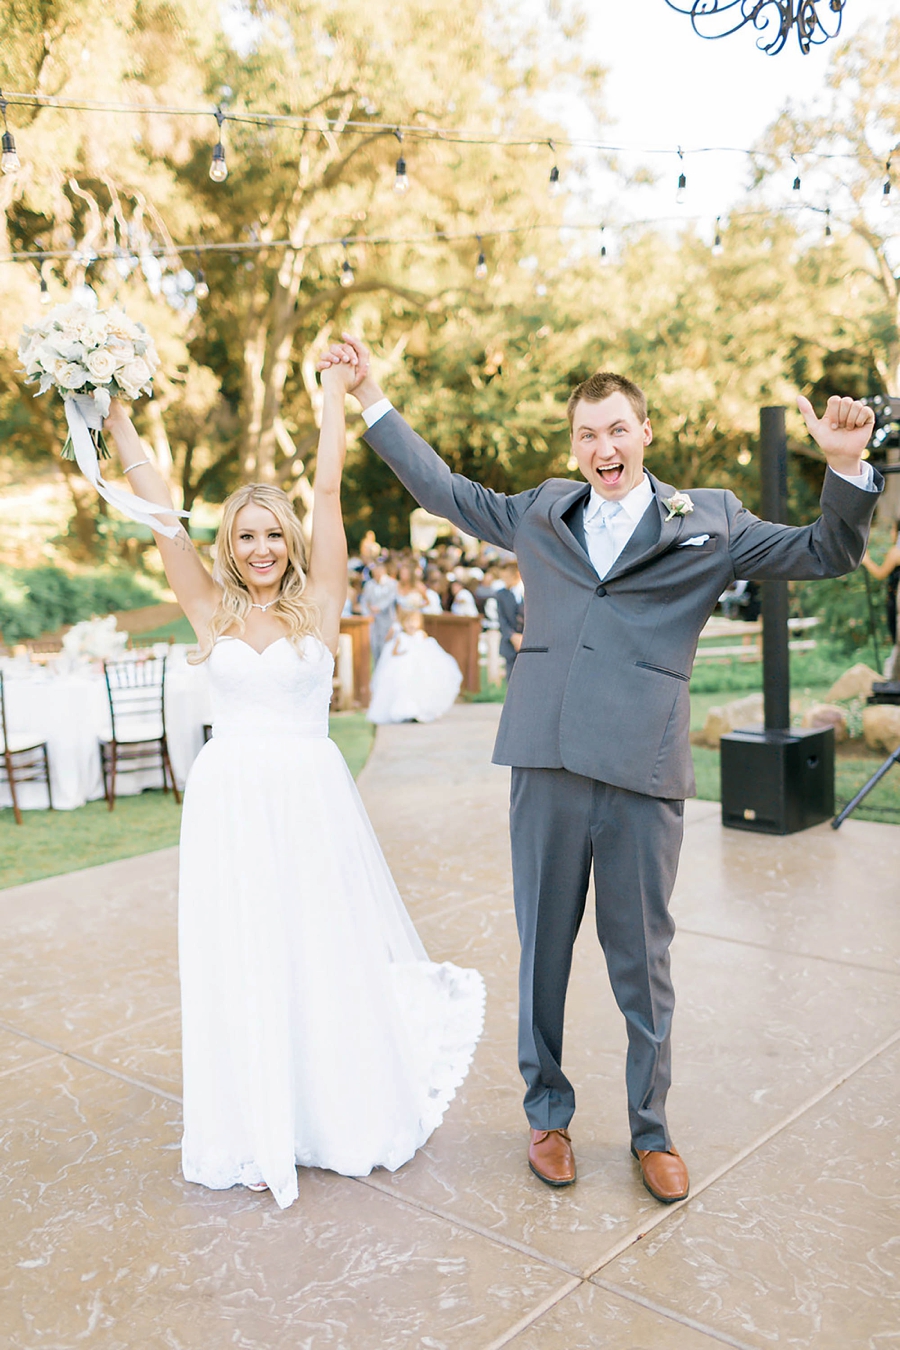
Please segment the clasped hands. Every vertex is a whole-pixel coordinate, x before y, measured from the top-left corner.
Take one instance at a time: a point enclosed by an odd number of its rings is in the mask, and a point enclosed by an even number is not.
[[[348,334],[343,334],[343,342],[333,343],[319,358],[316,364],[322,382],[323,388],[334,387],[342,389],[346,393],[358,393],[361,386],[368,376],[370,369],[370,359],[368,350],[359,340]]]

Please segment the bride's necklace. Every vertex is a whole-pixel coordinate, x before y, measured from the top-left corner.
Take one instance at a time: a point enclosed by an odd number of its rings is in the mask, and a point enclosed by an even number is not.
[[[277,599],[265,604],[258,604],[254,602],[251,602],[251,607],[259,610],[265,612],[272,606],[277,603]]]

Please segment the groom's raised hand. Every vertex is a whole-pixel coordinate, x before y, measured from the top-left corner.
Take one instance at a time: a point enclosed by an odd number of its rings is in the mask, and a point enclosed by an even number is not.
[[[862,455],[871,437],[875,419],[872,409],[860,401],[845,397],[832,396],[828,401],[824,415],[821,419],[817,417],[810,401],[802,396],[798,396],[798,406],[811,435],[822,451],[832,471],[855,477],[863,472]]]

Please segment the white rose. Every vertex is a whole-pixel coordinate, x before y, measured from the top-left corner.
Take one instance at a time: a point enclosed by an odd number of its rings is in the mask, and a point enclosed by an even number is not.
[[[100,383],[107,383],[111,378],[116,368],[117,363],[113,353],[102,347],[89,354],[85,360],[85,364],[93,380]]]
[[[120,368],[129,363],[135,359],[135,352],[133,343],[121,339],[111,338],[108,349],[113,356],[117,367]]]
[[[145,361],[140,358],[136,358],[116,372],[116,379],[129,398],[136,398],[143,386],[151,380],[151,372]]]
[[[88,374],[82,365],[76,362],[68,362],[59,360],[53,372],[56,381],[61,388],[68,389],[80,389],[88,380]]]
[[[105,317],[101,315],[94,315],[85,326],[83,339],[89,346],[100,347],[106,342],[108,335],[108,327]]]
[[[128,341],[133,341],[139,334],[138,326],[128,318],[126,314],[117,306],[108,311],[106,318],[109,334],[117,338]]]

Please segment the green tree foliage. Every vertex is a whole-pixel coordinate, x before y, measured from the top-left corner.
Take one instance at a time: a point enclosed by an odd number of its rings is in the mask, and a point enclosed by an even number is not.
[[[80,257],[41,265],[54,301],[87,277],[104,302],[117,298],[153,330],[164,362],[157,395],[139,414],[139,425],[184,502],[216,502],[246,477],[278,482],[308,506],[319,408],[312,352],[346,327],[368,338],[390,395],[455,468],[507,492],[571,471],[564,404],[572,385],[599,367],[620,369],[645,385],[654,419],[650,468],[678,486],[726,485],[756,506],[759,403],[792,403],[799,388],[822,401],[832,392],[869,393],[884,385],[894,321],[875,270],[866,273],[863,236],[829,248],[761,199],[724,226],[721,257],[690,230],[678,239],[650,230],[625,232],[611,266],[601,266],[599,232],[567,230],[580,203],[594,210],[578,161],[559,158],[570,196],[550,199],[545,93],[563,83],[602,127],[602,73],[583,62],[577,24],[562,18],[531,27],[498,0],[268,0],[221,7],[212,0],[7,0],[13,41],[0,52],[0,86],[51,95],[210,110],[193,118],[10,107],[23,161],[21,173],[0,180],[0,250],[78,248]],[[49,462],[61,440],[61,404],[21,389],[13,347],[20,325],[34,313],[39,281],[34,265],[4,265],[0,333],[0,438],[3,454]],[[407,541],[410,498],[358,441],[349,453],[345,507],[352,541],[372,526],[389,545]],[[900,34],[893,25],[869,79],[862,49],[837,58],[834,88],[858,86],[888,120]],[[794,519],[813,515],[823,470],[798,416],[792,418]],[[82,558],[115,534],[96,527],[100,506],[67,466],[75,537]],[[393,126],[466,128],[534,141],[530,148],[393,136]],[[208,179],[217,103],[231,115],[222,129],[230,175],[218,185]],[[770,159],[819,142],[788,142],[783,119],[771,133]],[[252,250],[178,254],[172,244],[251,244]],[[395,160],[404,153],[411,191],[394,194]],[[476,233],[483,233],[489,277],[475,278]],[[403,246],[353,242],[355,237],[411,237]],[[353,285],[339,284],[344,260],[353,266]],[[258,124],[260,111],[296,121]],[[198,298],[196,282],[201,267],[210,291]],[[120,251],[110,262],[90,258],[106,249]]]

